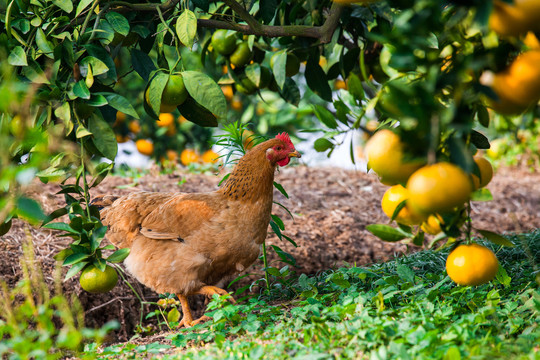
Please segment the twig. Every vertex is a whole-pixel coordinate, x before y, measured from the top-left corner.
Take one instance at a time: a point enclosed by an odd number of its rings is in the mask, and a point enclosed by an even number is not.
[[[116,301],[127,300],[131,300],[135,298],[133,297],[116,297],[104,303],[90,309],[85,312],[85,314],[87,314],[94,311],[106,306]]]

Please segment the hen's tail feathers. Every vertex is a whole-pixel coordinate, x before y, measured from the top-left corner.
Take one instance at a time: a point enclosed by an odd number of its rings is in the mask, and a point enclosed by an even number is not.
[[[118,199],[118,196],[110,195],[100,195],[93,199],[90,203],[92,205],[97,206],[100,210],[111,205],[114,201]]]

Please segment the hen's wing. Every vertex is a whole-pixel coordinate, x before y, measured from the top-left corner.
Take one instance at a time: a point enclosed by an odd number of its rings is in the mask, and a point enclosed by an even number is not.
[[[111,242],[119,247],[130,247],[135,237],[140,234],[153,239],[174,240],[183,239],[196,230],[213,216],[219,208],[218,203],[210,194],[196,194],[162,193],[141,192],[119,198],[101,212],[103,223],[109,227],[108,237]]]

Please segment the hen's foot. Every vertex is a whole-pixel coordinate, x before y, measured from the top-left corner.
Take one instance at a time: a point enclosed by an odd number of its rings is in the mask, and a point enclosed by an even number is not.
[[[194,326],[202,322],[208,321],[213,319],[209,317],[204,315],[199,318],[195,320],[191,319],[191,313],[190,316],[184,316],[180,322],[178,326],[179,327],[184,327],[186,328]]]
[[[211,298],[214,294],[223,295],[228,295],[227,300],[233,304],[237,304],[236,303],[233,297],[225,290],[218,287],[212,286],[204,286],[198,290],[195,294],[199,294],[207,296]]]

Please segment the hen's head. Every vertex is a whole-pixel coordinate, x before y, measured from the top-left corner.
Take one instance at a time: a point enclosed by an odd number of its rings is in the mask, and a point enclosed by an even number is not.
[[[289,162],[291,157],[295,157],[299,158],[301,157],[300,153],[296,150],[287,133],[284,132],[279,134],[273,139],[266,142],[268,146],[266,150],[266,156],[272,165],[286,166]]]

